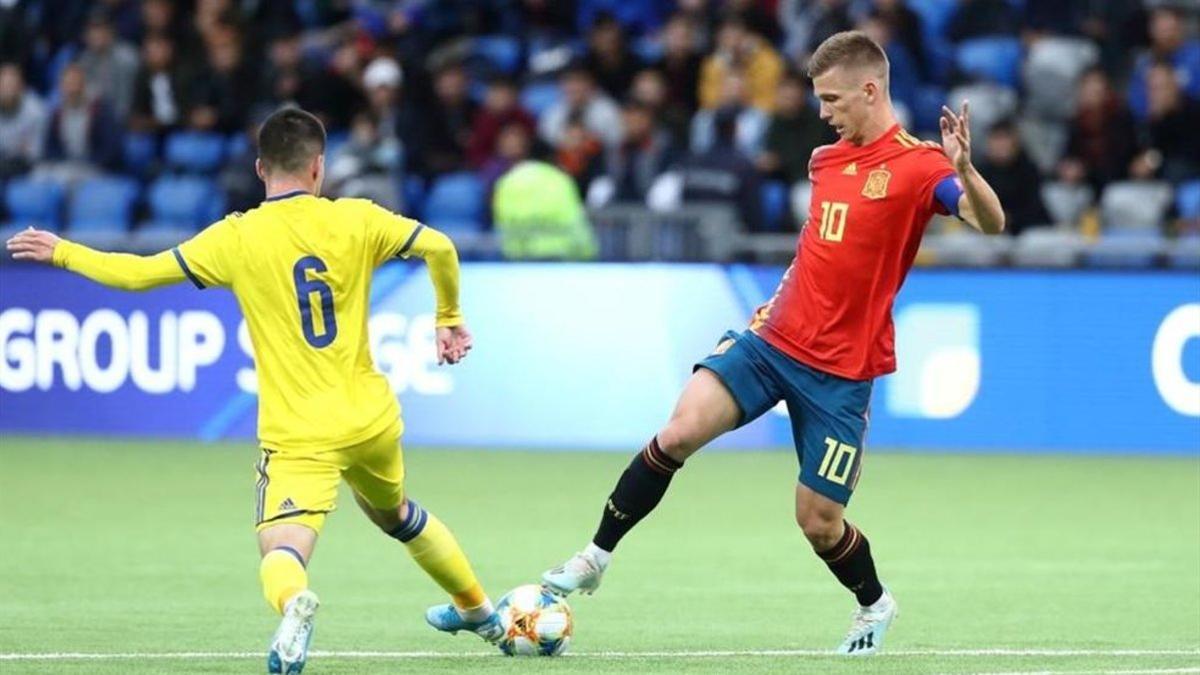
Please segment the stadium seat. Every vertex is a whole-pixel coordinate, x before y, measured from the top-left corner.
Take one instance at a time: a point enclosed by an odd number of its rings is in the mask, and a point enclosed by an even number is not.
[[[1044,37],[1032,43],[1022,69],[1022,77],[1025,93],[1025,110],[1040,117],[1061,120],[1069,119],[1074,112],[1075,96],[1063,92],[1074,92],[1082,72],[1099,62],[1099,49],[1095,44],[1085,39],[1064,37]]]
[[[808,217],[810,206],[812,191],[812,186],[810,182],[806,180],[799,180],[791,187],[789,197],[790,207],[799,225],[803,225]]]
[[[1069,130],[1065,122],[1052,119],[1042,119],[1034,116],[1024,115],[1018,122],[1018,131],[1022,144],[1030,159],[1043,174],[1052,174],[1059,160],[1064,154],[1069,138]]]
[[[1145,268],[1153,266],[1166,247],[1166,240],[1158,232],[1143,230],[1116,230],[1105,234],[1084,251],[1083,262],[1088,267],[1112,267]]]
[[[214,133],[184,131],[174,133],[167,139],[165,153],[167,163],[173,168],[191,173],[211,174],[219,168],[224,157],[225,141],[224,136]]]
[[[153,135],[132,132],[125,135],[123,151],[124,165],[128,172],[138,176],[146,176],[150,171],[157,158],[157,142]]]
[[[133,213],[140,191],[139,184],[133,179],[120,176],[107,176],[83,181],[74,188],[70,201],[68,227],[72,233],[84,231],[98,231],[127,232],[132,224]]]
[[[461,172],[442,176],[435,181],[427,197],[424,207],[424,221],[437,229],[467,230],[476,231],[482,228],[484,209],[485,189],[481,181],[475,174],[468,172]]]
[[[1074,185],[1062,182],[1051,182],[1041,185],[1041,195],[1043,203],[1056,225],[1074,225],[1078,223],[1085,210],[1093,204],[1095,198],[1094,191],[1089,185]]]
[[[549,81],[545,82],[535,82],[524,87],[520,96],[522,106],[532,114],[540,118],[543,113],[559,101],[562,95],[559,86],[554,82]]]
[[[947,94],[946,105],[956,111],[960,110],[962,102],[966,100],[970,101],[971,135],[976,139],[984,139],[988,130],[997,123],[1015,114],[1018,108],[1018,99],[1015,90],[992,83],[978,83],[954,88]]]
[[[250,138],[244,133],[234,133],[227,137],[225,142],[224,155],[226,159],[237,157],[250,150],[251,142]]]
[[[632,50],[644,63],[656,63],[660,61],[663,55],[664,47],[661,41],[654,36],[649,35],[645,35],[633,41]]]
[[[423,214],[424,203],[426,195],[426,184],[424,179],[418,175],[405,175],[402,181],[402,192],[405,214],[413,218],[421,218]]]
[[[1122,181],[1109,184],[1105,189],[1101,199],[1101,222],[1106,232],[1121,229],[1128,230],[1160,230],[1173,196],[1170,184],[1156,181]]]
[[[788,187],[783,181],[767,181],[762,183],[760,190],[761,206],[764,228],[769,231],[777,231],[782,230],[788,206]]]
[[[1018,236],[1012,248],[1012,258],[1015,265],[1026,267],[1071,267],[1075,265],[1080,253],[1087,244],[1083,236],[1069,229],[1050,227],[1039,227],[1026,230]]]
[[[494,35],[474,38],[471,43],[471,56],[485,61],[497,71],[510,75],[517,72],[521,64],[521,46],[516,38],[505,35]]]
[[[61,223],[61,212],[64,199],[64,190],[61,184],[49,180],[25,178],[14,178],[6,186],[5,199],[10,219],[5,228],[23,229],[31,226],[49,230],[58,230]]]
[[[1180,217],[1189,220],[1200,219],[1200,180],[1193,180],[1179,185],[1176,189],[1176,208]]]
[[[917,133],[939,133],[939,120],[941,116],[941,109],[947,100],[946,90],[936,85],[922,85],[917,88],[915,95],[911,112],[912,114],[913,127]]]
[[[922,242],[922,252],[931,256],[933,261],[940,265],[967,267],[991,267],[1001,265],[1013,244],[1009,237],[986,236],[963,228],[955,231],[926,235]]]
[[[224,208],[223,196],[212,181],[204,178],[191,176],[166,176],[157,180],[150,186],[147,197],[151,218],[146,227],[158,229],[181,229],[196,230],[220,218]]]
[[[964,73],[1009,87],[1016,87],[1019,82],[1019,70],[1021,59],[1021,43],[1017,38],[1004,36],[991,36],[969,39],[964,41],[958,45],[955,55],[955,62],[958,69]]]
[[[1200,233],[1184,236],[1170,243],[1167,248],[1167,263],[1171,268],[1193,270],[1200,271]]]

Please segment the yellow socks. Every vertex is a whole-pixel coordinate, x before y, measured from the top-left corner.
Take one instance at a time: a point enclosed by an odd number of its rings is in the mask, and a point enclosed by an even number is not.
[[[405,544],[410,554],[420,567],[436,581],[452,598],[455,605],[463,611],[483,607],[489,600],[476,578],[468,560],[451,532],[440,520],[422,508],[414,501],[408,499],[408,512],[403,524],[388,534]]]
[[[307,574],[301,555],[296,550],[286,546],[282,546],[271,550],[262,559],[260,565],[260,577],[265,598],[278,613],[282,614],[288,601],[298,593],[308,588]]]

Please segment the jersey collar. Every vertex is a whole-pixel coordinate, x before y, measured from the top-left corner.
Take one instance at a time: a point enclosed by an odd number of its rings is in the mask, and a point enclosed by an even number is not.
[[[267,202],[278,201],[302,195],[310,195],[312,194],[302,189],[299,189],[266,198],[262,201]]]

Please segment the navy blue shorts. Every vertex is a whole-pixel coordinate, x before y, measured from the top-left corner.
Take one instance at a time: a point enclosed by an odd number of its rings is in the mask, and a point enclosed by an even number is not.
[[[848,503],[859,476],[868,421],[872,381],[854,381],[819,371],[795,360],[776,349],[749,330],[741,333],[730,331],[726,333],[714,352],[695,365],[716,374],[733,396],[743,414],[738,426],[749,423],[774,407],[782,400],[786,402],[792,426],[795,446],[800,464],[799,481],[816,492],[844,505]]]

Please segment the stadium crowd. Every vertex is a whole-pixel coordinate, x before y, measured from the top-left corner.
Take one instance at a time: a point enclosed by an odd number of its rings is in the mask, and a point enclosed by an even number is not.
[[[955,235],[928,254],[950,263],[993,264],[1022,249],[1035,264],[1075,264],[1085,251],[1118,264],[1148,265],[1200,259],[1200,49],[1195,0],[285,0],[0,0],[0,167],[6,228],[36,224],[74,232],[194,231],[228,211],[252,208],[263,196],[254,172],[254,126],[278,106],[296,104],[318,114],[328,126],[327,193],[367,197],[460,236],[534,223],[543,231],[569,221],[570,235],[540,251],[505,249],[510,256],[585,258],[597,254],[587,228],[588,215],[619,204],[637,204],[653,215],[690,203],[726,203],[748,233],[793,233],[807,209],[807,160],[814,147],[837,140],[820,118],[804,69],[808,53],[833,32],[861,28],[883,45],[891,62],[891,91],[903,123],[916,135],[936,140],[939,108],[970,99],[975,163],[1001,196],[1013,237],[1000,249]],[[934,228],[954,235],[954,222]]]

